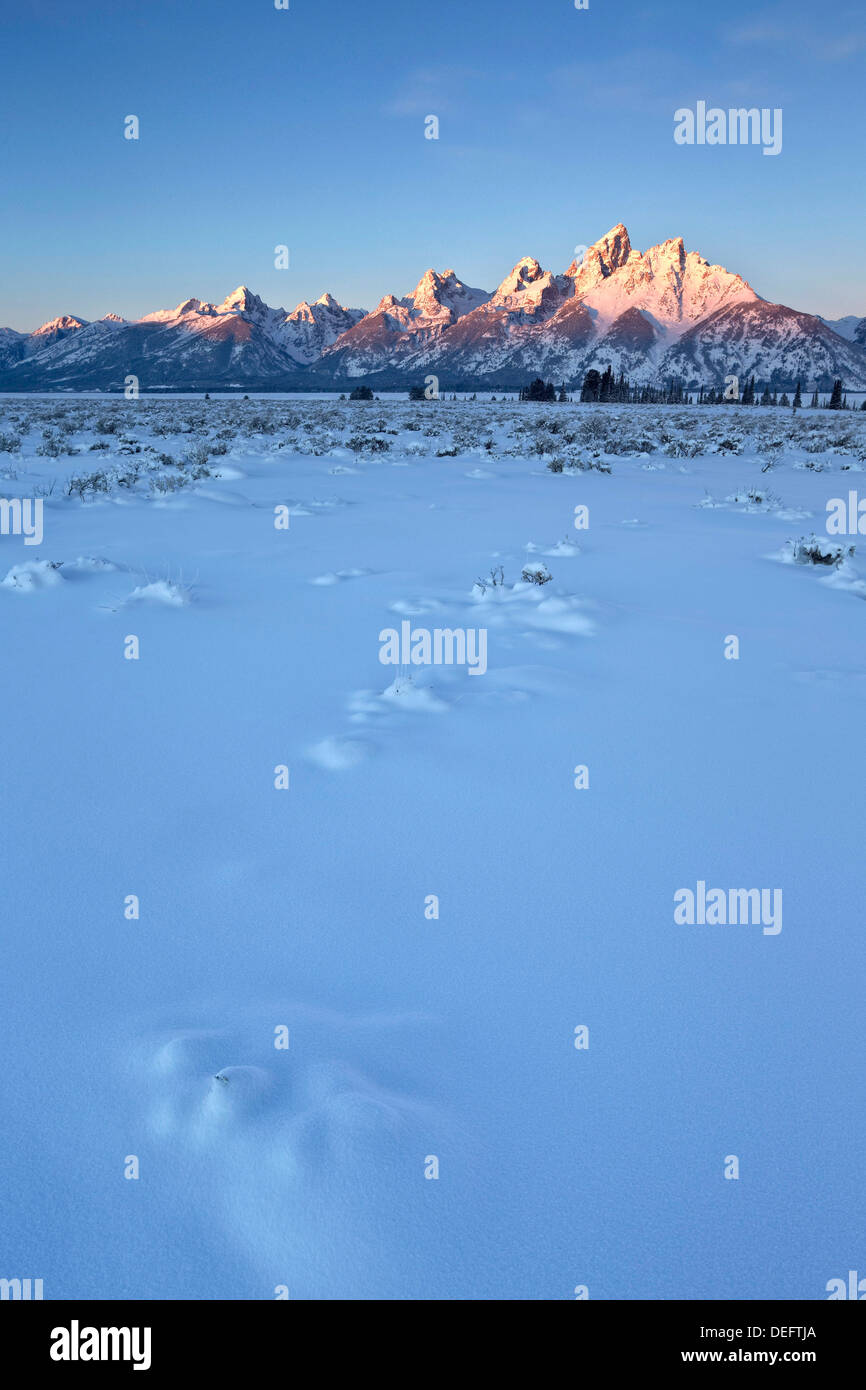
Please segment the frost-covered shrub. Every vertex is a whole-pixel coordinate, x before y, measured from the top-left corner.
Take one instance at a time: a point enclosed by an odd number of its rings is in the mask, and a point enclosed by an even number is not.
[[[138,460],[124,468],[116,471],[113,477],[113,482],[119,487],[126,489],[130,489],[136,485],[142,474],[143,466]]]
[[[522,571],[521,577],[524,582],[541,586],[551,581],[552,576],[546,565],[542,563],[526,565]]]
[[[352,435],[348,441],[348,447],[357,453],[363,452],[376,453],[389,451],[392,447],[390,441],[378,438],[374,435],[366,436],[357,433]]]
[[[212,452],[212,448],[209,444],[202,442],[192,446],[183,460],[180,466],[195,468],[199,468],[206,467],[210,456]]]
[[[662,451],[666,457],[694,459],[705,452],[705,446],[701,440],[693,439],[673,438],[663,446]]]
[[[484,597],[489,587],[494,589],[504,587],[504,569],[501,565],[492,568],[487,579],[478,578],[473,587],[473,592],[476,597]]]
[[[67,437],[51,431],[44,431],[42,441],[35,451],[38,456],[49,457],[57,457],[63,454],[77,453],[79,451],[71,447]]]
[[[274,434],[276,431],[276,422],[269,416],[256,414],[247,418],[244,422],[247,432],[251,434]]]
[[[795,563],[838,567],[845,559],[854,555],[856,546],[843,547],[817,537],[813,534],[810,538],[803,537],[787,543]]]
[[[72,475],[67,479],[65,487],[66,495],[70,497],[77,496],[83,501],[86,497],[101,494],[110,494],[112,478],[108,471],[102,470],[90,474]]]
[[[162,474],[151,479],[151,487],[153,491],[161,494],[172,493],[179,490],[188,485],[189,480],[181,475],[173,474]]]
[[[581,457],[569,458],[569,468],[581,471],[596,471],[606,474],[611,474],[612,468],[608,462],[598,457],[585,458]]]

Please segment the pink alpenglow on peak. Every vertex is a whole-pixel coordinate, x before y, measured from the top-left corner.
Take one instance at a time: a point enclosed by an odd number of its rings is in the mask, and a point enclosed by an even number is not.
[[[462,315],[472,311],[490,297],[485,291],[466,286],[450,267],[440,274],[431,268],[427,270],[409,297],[407,304],[417,321],[423,320],[439,324],[456,322]]]
[[[545,271],[534,257],[527,256],[518,261],[490,298],[487,307],[492,311],[506,310],[524,316],[536,316],[554,313],[565,298],[569,298],[574,293],[571,283],[565,275],[555,276],[551,271]]]
[[[243,283],[217,304],[193,298],[129,323],[113,314],[91,324],[76,316],[62,315],[31,333],[0,329],[0,387],[5,390],[118,389],[130,370],[147,378],[150,386],[201,389],[224,382],[313,390],[343,389],[349,380],[368,377],[384,389],[403,389],[433,373],[445,387],[515,389],[537,376],[578,387],[590,368],[624,373],[635,385],[678,376],[689,389],[720,383],[727,371],[792,386],[798,381],[843,379],[849,391],[866,388],[866,321],[854,316],[832,323],[762,299],[744,278],[686,248],[682,236],[671,237],[642,252],[633,247],[626,225],[617,223],[591,245],[580,245],[564,273],[548,270],[532,255],[520,258],[492,293],[465,284],[452,269],[426,269],[410,293],[384,295],[372,311],[345,308],[328,291],[289,310],[270,307]]]
[[[88,320],[69,315],[62,315],[45,323],[34,331],[33,337],[46,337],[55,336],[61,333],[71,332],[87,326]]]

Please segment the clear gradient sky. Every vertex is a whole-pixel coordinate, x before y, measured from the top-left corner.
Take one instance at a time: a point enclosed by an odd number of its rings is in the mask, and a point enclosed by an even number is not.
[[[622,220],[639,250],[676,234],[706,257],[744,275],[762,296],[829,317],[866,313],[863,152],[866,105],[866,21],[862,5],[706,3],[680,0],[594,0],[581,12],[568,0],[291,0],[289,11],[276,11],[272,0],[0,0],[3,28],[0,62],[0,264],[0,325],[29,330],[57,314],[137,316],[192,296],[218,301],[243,282],[271,304],[288,307],[329,290],[345,305],[369,308],[385,293],[405,294],[428,266],[453,268],[469,284],[491,290],[524,254],[559,273],[574,253]],[[777,157],[763,156],[759,147],[683,147],[673,143],[674,109],[702,100],[710,105],[783,108],[783,149]],[[140,141],[122,138],[127,114],[140,118]],[[290,269],[274,269],[274,246],[290,246]],[[440,119],[440,140],[424,139],[424,116]]]

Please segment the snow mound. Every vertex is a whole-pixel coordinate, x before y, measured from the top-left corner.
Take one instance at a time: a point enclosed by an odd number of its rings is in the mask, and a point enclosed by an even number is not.
[[[30,593],[57,586],[64,581],[60,572],[60,562],[38,561],[39,560],[20,564],[12,567],[1,582],[3,586],[20,593]]]
[[[477,585],[473,591],[474,606],[485,608],[484,621],[493,627],[514,626],[518,628],[532,628],[571,635],[590,636],[595,633],[595,624],[585,611],[585,605],[574,596],[561,594],[548,596],[547,584],[519,582],[510,588],[502,585],[489,586],[482,592]]]
[[[344,580],[362,577],[369,575],[370,570],[353,568],[342,570],[336,572],[330,571],[314,578],[309,581],[312,585],[325,587],[334,585]]]
[[[115,571],[119,568],[117,564],[103,557],[87,556],[79,556],[75,560],[63,562],[62,568],[69,571],[88,573],[94,573]]]
[[[331,736],[312,746],[307,752],[308,759],[319,767],[329,771],[346,771],[359,765],[369,756],[370,746],[364,741]]]
[[[413,676],[401,674],[384,690],[379,698],[401,708],[420,713],[444,713],[449,707],[448,703],[435,694],[431,687],[416,685]]]
[[[190,601],[190,592],[188,588],[171,582],[167,580],[157,580],[135,588],[126,600],[127,603],[142,602],[150,602],[172,607],[180,607],[188,605]]]

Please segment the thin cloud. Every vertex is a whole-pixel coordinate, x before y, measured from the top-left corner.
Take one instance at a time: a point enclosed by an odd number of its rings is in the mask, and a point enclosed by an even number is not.
[[[488,81],[490,75],[476,69],[440,66],[435,68],[419,69],[407,75],[391,99],[382,108],[385,114],[396,116],[424,116],[431,112],[438,115],[454,113],[468,94],[477,92],[479,85]]]
[[[866,49],[866,37],[860,28],[845,29],[846,25],[857,24],[857,17],[849,13],[834,16],[838,27],[844,30],[832,37],[815,21],[792,16],[784,11],[772,11],[732,29],[724,27],[721,31],[722,37],[730,43],[741,46],[759,46],[770,45],[787,50],[793,48],[808,53],[810,59],[828,62],[843,61]]]

